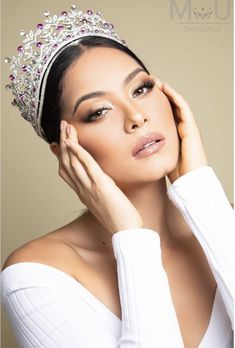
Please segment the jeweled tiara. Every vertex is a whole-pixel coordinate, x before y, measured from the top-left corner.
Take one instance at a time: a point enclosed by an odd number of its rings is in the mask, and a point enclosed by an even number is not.
[[[17,55],[10,58],[5,58],[5,62],[10,64],[10,74],[9,78],[10,82],[6,86],[7,89],[11,89],[15,99],[12,101],[12,105],[17,106],[24,118],[31,123],[34,129],[39,136],[47,141],[46,136],[41,126],[41,118],[42,114],[44,97],[48,74],[53,63],[58,56],[66,47],[77,44],[81,38],[88,36],[100,36],[109,38],[114,40],[125,46],[127,46],[125,41],[120,39],[115,31],[112,23],[108,23],[102,16],[100,11],[95,13],[91,10],[82,11],[77,9],[75,5],[72,5],[69,11],[62,11],[60,15],[56,15],[50,16],[49,10],[44,13],[45,18],[42,23],[37,24],[36,31],[31,31],[27,34],[23,29],[19,34],[24,38],[23,42],[17,49]]]

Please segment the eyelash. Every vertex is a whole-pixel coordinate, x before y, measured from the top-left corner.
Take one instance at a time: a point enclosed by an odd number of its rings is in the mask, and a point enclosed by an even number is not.
[[[145,88],[147,88],[148,91],[146,93],[150,92],[154,87],[155,86],[155,82],[154,79],[143,79],[140,85],[134,92],[134,94],[139,90]],[[105,107],[101,107],[103,108],[100,108],[91,113],[88,113],[85,118],[85,122],[93,122],[93,119],[98,119],[102,118],[102,115],[97,115],[99,116],[95,117],[95,114],[96,116],[98,112],[101,112],[105,110],[109,110],[111,108]]]

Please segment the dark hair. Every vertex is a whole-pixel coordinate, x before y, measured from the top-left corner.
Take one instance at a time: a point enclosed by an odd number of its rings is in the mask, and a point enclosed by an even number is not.
[[[128,54],[149,74],[149,72],[143,63],[130,49],[114,40],[104,37],[87,36],[81,39],[81,41],[75,46],[69,46],[65,49],[62,52],[57,58],[51,68],[48,77],[45,93],[41,124],[47,139],[48,143],[57,142],[59,145],[60,141],[60,132],[61,112],[62,110],[61,105],[62,83],[64,74],[68,68],[75,60],[79,58],[86,49],[99,46],[104,47],[108,47],[118,49]]]

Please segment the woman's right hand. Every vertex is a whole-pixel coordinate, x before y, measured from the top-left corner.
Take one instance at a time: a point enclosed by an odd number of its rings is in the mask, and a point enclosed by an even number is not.
[[[119,231],[132,228],[143,228],[143,223],[142,218],[137,210],[126,196],[115,183],[112,178],[105,173],[91,155],[78,143],[77,132],[75,127],[63,120],[61,123],[60,144],[61,154],[59,160],[59,174],[77,194],[81,201],[101,223],[106,230],[113,234]]]

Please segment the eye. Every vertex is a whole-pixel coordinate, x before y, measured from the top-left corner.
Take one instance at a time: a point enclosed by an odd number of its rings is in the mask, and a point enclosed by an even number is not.
[[[103,117],[103,111],[108,110],[109,110],[111,109],[107,107],[104,107],[100,108],[92,112],[87,114],[85,118],[85,122],[92,122],[92,121]]]
[[[140,95],[144,94],[143,93],[143,91],[144,87],[145,89],[146,87],[147,91],[146,93],[150,91],[154,88],[155,84],[155,81],[152,79],[146,79],[142,81],[140,86],[135,90],[134,94],[138,93],[139,96]],[[142,92],[139,93],[137,92],[141,91],[142,91]]]
[[[154,88],[155,84],[155,80],[153,79],[145,79],[147,78],[143,79],[139,87],[134,91],[134,95],[137,94],[137,96],[140,95],[145,94],[149,92]],[[84,120],[86,122],[92,122],[98,119],[99,119],[103,118],[106,113],[103,113],[103,111],[106,111],[112,109],[108,107],[101,107],[103,108],[98,108],[98,109],[88,113],[85,117]],[[144,94],[143,90],[145,89],[147,90]]]

